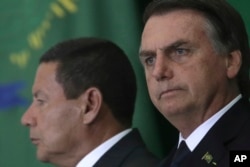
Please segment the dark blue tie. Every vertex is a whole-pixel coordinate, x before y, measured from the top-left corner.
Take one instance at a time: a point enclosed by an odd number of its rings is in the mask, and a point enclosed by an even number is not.
[[[182,162],[189,153],[191,153],[191,152],[188,148],[185,142],[186,141],[181,141],[180,145],[175,154],[171,164],[170,167],[179,167],[181,162]]]

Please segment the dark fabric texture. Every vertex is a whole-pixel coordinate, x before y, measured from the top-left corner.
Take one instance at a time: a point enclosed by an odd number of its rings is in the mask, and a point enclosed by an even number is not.
[[[185,140],[181,141],[180,145],[175,154],[172,162],[170,166],[173,167],[178,167],[180,163],[184,160],[185,160],[185,159],[191,152],[187,146],[185,141],[183,141]]]
[[[239,150],[250,150],[250,106],[249,102],[245,99],[246,100],[242,99],[237,102],[234,106],[230,108],[228,112],[220,118],[217,122],[208,132],[192,153],[186,157],[179,167],[210,167],[214,166],[219,167],[229,167],[229,155],[230,151]],[[173,149],[170,153],[168,157],[167,157],[161,162],[160,167],[169,167],[171,163],[176,149]]]
[[[156,167],[159,162],[158,158],[155,157],[152,153],[148,151],[144,143],[138,130],[134,128],[131,132],[124,137],[109,150],[101,157],[93,167]]]

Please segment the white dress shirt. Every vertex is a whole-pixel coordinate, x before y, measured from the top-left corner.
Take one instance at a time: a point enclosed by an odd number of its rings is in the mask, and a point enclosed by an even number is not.
[[[186,140],[185,141],[190,151],[192,152],[197,146],[207,133],[218,120],[239,100],[242,96],[241,94],[240,94],[218,112],[195,129],[188,137],[189,138],[184,139],[181,134],[179,134],[179,141],[178,148],[180,143],[182,140]]]
[[[85,156],[76,166],[77,167],[92,167],[106,152],[120,140],[130,132],[133,130],[131,129],[127,129],[123,131],[114,136],[103,143],[97,147]]]

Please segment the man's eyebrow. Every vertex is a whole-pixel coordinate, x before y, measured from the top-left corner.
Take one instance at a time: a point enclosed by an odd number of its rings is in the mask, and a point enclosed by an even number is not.
[[[40,91],[35,91],[37,92],[33,92],[33,97],[38,97],[39,95],[40,93],[41,95]]]
[[[154,56],[157,54],[153,51],[147,50],[143,50],[139,52],[139,57],[146,57],[150,56]]]
[[[35,91],[33,94],[33,97],[37,98],[39,96],[47,97],[46,96],[41,90],[37,90],[39,91]]]
[[[189,41],[185,40],[180,40],[176,41],[168,45],[164,46],[158,49],[165,52],[166,52],[170,51],[176,48],[189,43]],[[151,50],[141,50],[139,53],[139,57],[145,57],[152,56],[156,56],[156,52]]]
[[[169,45],[165,46],[159,49],[165,52],[167,52],[179,47],[182,45],[185,45],[189,43],[188,41],[184,40],[179,40],[174,42]]]

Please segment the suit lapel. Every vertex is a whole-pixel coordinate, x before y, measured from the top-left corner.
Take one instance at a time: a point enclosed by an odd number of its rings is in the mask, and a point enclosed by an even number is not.
[[[247,103],[242,99],[236,103],[229,111],[218,120],[216,124],[212,127],[193,152],[189,160],[184,163],[188,164],[192,164],[191,166],[195,167],[204,166],[229,166],[229,155],[230,145],[233,140],[239,135],[241,129],[249,118],[249,110],[248,101]]]
[[[137,129],[133,129],[132,131],[117,143],[107,152],[100,158],[94,166],[94,167],[113,166],[122,166],[120,165],[124,162],[123,161],[130,153],[131,152],[138,147],[144,146],[142,139],[139,134],[138,130]]]
[[[232,144],[235,138],[240,135],[242,127],[244,127],[246,122],[248,122],[250,116],[249,112],[250,108],[248,100],[241,99],[224,114],[208,132],[195,149],[186,159],[182,164],[181,167],[208,167],[229,166],[229,150],[232,150],[237,147],[238,148],[244,149],[244,145],[239,145],[242,143],[237,141],[237,144]],[[168,157],[162,161],[160,167],[168,167],[172,160],[175,150],[172,150]],[[242,142],[243,144],[247,142]]]
[[[177,149],[176,150],[177,146],[177,144],[170,152],[168,156],[164,159],[162,161],[159,166],[160,167],[166,167],[170,166],[171,163],[175,153]]]
[[[201,142],[192,153],[186,162],[182,163],[185,164],[193,164],[190,166],[195,167],[199,167],[202,166],[206,167],[211,166],[218,166],[223,159],[225,159],[227,152],[226,148],[224,146],[223,141],[221,141],[218,137],[214,136],[210,136],[205,139],[201,141]],[[185,166],[189,166],[190,165],[183,165]]]

